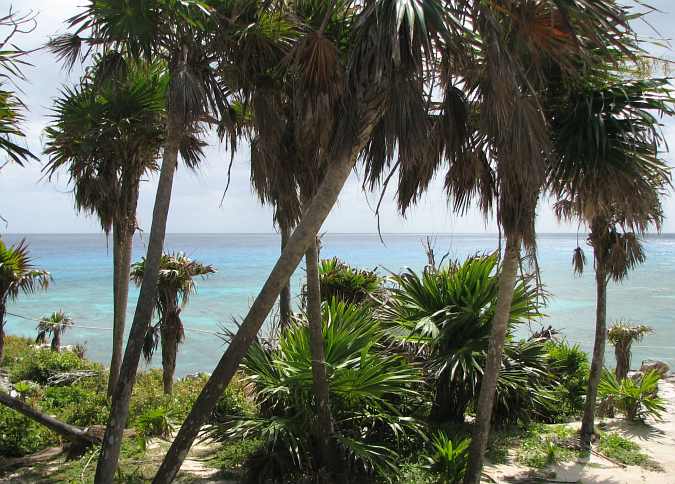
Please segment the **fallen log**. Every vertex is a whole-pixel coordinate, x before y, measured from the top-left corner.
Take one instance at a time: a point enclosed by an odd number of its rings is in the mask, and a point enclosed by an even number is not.
[[[0,392],[0,403],[5,405],[36,421],[75,444],[83,444],[87,445],[96,444],[100,444],[102,440],[100,436],[90,432],[86,429],[71,425],[61,421],[49,415],[43,413],[37,410],[23,401],[13,397],[6,393]]]
[[[65,452],[64,447],[51,447],[27,456],[14,458],[0,458],[0,471],[3,471],[15,468],[30,466],[42,462],[49,461],[59,456]]]

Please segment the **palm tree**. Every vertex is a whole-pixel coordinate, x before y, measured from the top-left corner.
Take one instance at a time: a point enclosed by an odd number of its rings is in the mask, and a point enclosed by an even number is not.
[[[130,63],[115,52],[100,57],[77,87],[64,89],[60,98],[55,101],[53,121],[46,131],[47,142],[45,152],[50,158],[44,169],[51,179],[60,169],[67,169],[73,187],[76,209],[97,215],[105,234],[113,233],[113,293],[114,299],[113,340],[108,389],[109,396],[115,387],[122,359],[124,333],[128,296],[128,284],[134,234],[137,228],[136,213],[141,177],[157,169],[156,161],[164,138],[166,76],[158,66]],[[107,70],[115,61],[119,74],[111,79]]]
[[[117,385],[113,394],[111,411],[96,472],[96,482],[111,483],[117,466],[124,427],[127,419],[130,399],[147,329],[153,313],[174,175],[179,154],[185,162],[194,166],[199,160],[200,149],[188,153],[183,147],[185,138],[201,133],[203,122],[217,122],[222,136],[228,135],[228,105],[226,94],[215,75],[213,68],[216,59],[209,48],[211,36],[218,31],[214,24],[213,8],[208,1],[189,0],[178,2],[171,0],[149,0],[141,2],[120,2],[112,0],[90,0],[81,12],[67,21],[71,31],[50,41],[51,49],[70,66],[86,57],[89,52],[115,49],[135,60],[146,60],[163,63],[168,71],[169,81],[166,97],[167,114],[161,167],[146,258],[146,268]]]
[[[17,81],[24,81],[25,77],[22,71],[22,67],[30,65],[23,59],[29,52],[17,47],[13,40],[16,35],[30,33],[36,27],[35,16],[32,12],[22,15],[12,11],[11,6],[8,13],[0,17],[0,27],[9,32],[4,38],[0,39],[0,149],[10,160],[21,166],[28,160],[37,158],[26,148],[16,143],[15,138],[25,138],[26,135],[21,125],[24,120],[25,105],[12,88]],[[0,170],[5,164],[0,163]]]
[[[607,333],[608,339],[615,349],[615,355],[616,363],[615,374],[618,382],[627,377],[631,364],[631,347],[634,342],[640,342],[644,336],[653,332],[651,327],[642,324],[636,325],[621,321],[612,325]]]
[[[50,274],[46,271],[34,267],[32,259],[29,254],[28,246],[24,239],[17,244],[9,247],[0,239],[0,363],[4,355],[4,332],[5,318],[8,301],[14,301],[21,294],[32,294],[41,289],[46,289],[51,279]]]
[[[198,276],[205,276],[216,272],[212,266],[202,264],[189,258],[184,254],[180,252],[176,254],[164,254],[161,259],[157,293],[155,306],[159,317],[159,323],[149,328],[146,337],[146,343],[144,347],[144,357],[150,361],[160,339],[161,340],[164,394],[171,394],[176,364],[177,349],[179,344],[183,342],[185,336],[181,313],[182,309],[188,304],[190,296],[196,292],[194,278]],[[144,258],[132,266],[131,278],[138,286],[142,283],[146,266]]]
[[[596,327],[594,348],[581,432],[582,445],[589,449],[594,431],[594,418],[598,386],[602,371],[607,333],[606,320],[606,294],[608,282],[624,280],[630,270],[646,259],[639,237],[652,225],[659,229],[663,219],[660,197],[670,184],[669,166],[661,157],[659,149],[663,142],[655,114],[675,114],[668,83],[666,79],[628,80],[624,75],[612,73],[611,66],[600,65],[591,78],[582,83],[554,107],[552,115],[556,149],[559,158],[554,160],[549,171],[551,190],[557,199],[556,208],[559,218],[578,219],[590,229],[587,241],[593,250],[596,282]],[[580,247],[575,250],[574,265],[577,272],[583,271],[585,257]]]
[[[327,138],[323,179],[310,202],[304,205],[302,218],[261,290],[181,428],[155,477],[155,483],[170,482],[175,476],[189,448],[206,418],[217,402],[217,397],[228,384],[285,284],[305,253],[315,241],[316,235],[332,207],[375,127],[385,113],[388,102],[403,102],[394,96],[392,85],[409,81],[408,89],[400,92],[406,100],[424,90],[424,75],[433,76],[439,74],[430,67],[442,50],[451,65],[466,54],[463,41],[466,28],[446,8],[445,3],[434,0],[379,0],[372,2],[350,3],[351,7],[340,20],[348,30],[350,41],[343,55],[335,56],[336,47],[330,38],[313,29],[295,39],[288,40],[295,46],[304,45],[305,55],[298,55],[295,62],[286,62],[277,67],[282,69],[292,67],[316,88],[308,91],[309,103],[315,103],[311,112],[335,116],[334,129],[326,131]],[[343,87],[334,112],[319,108],[325,86],[335,86],[335,73],[342,73]],[[320,1],[324,18],[334,2]],[[284,4],[262,3],[265,8],[284,8]],[[271,18],[283,18],[283,10],[277,14]],[[328,121],[318,117],[315,121],[323,123]],[[265,10],[265,18],[270,19],[270,13]]]
[[[73,325],[73,320],[61,310],[60,310],[44,317],[39,322],[37,328],[38,334],[36,338],[36,343],[41,344],[45,343],[48,335],[51,335],[51,351],[60,352],[61,346],[61,338],[63,334],[69,327]]]

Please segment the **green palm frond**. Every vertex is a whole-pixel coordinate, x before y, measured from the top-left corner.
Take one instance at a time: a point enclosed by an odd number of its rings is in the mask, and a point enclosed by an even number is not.
[[[323,332],[330,393],[336,428],[336,439],[350,462],[359,468],[382,473],[392,472],[396,457],[386,439],[397,439],[407,433],[419,431],[418,423],[405,416],[400,406],[404,401],[417,399],[422,381],[418,370],[399,357],[382,351],[383,332],[369,309],[335,300],[323,305]],[[263,439],[267,462],[281,449],[288,455],[292,455],[297,468],[306,469],[312,466],[311,454],[312,442],[307,430],[316,418],[312,403],[312,376],[308,326],[303,319],[297,320],[281,333],[277,345],[271,346],[258,342],[251,347],[242,365],[244,376],[251,386],[261,409],[261,416],[257,418],[244,417],[229,420],[216,425],[209,433],[220,438],[249,437],[255,436]]]
[[[50,274],[46,271],[35,267],[31,258],[27,242],[23,239],[17,244],[12,246],[8,246],[0,239],[0,301],[15,300],[20,293],[31,294],[39,290],[47,288],[52,279]]]

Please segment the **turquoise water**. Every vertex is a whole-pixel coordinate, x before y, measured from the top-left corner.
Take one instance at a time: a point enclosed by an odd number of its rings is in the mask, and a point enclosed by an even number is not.
[[[167,250],[182,250],[192,257],[215,266],[219,273],[198,283],[198,291],[182,314],[188,335],[180,350],[177,373],[181,375],[198,371],[211,371],[224,350],[224,344],[215,333],[222,327],[234,328],[233,320],[243,317],[278,256],[279,236],[255,234],[218,235],[169,234],[166,241]],[[8,311],[34,320],[62,307],[80,325],[64,335],[65,344],[86,342],[88,356],[106,364],[109,360],[111,331],[107,330],[112,324],[112,250],[103,235],[26,235],[37,265],[51,271],[54,281],[47,292],[21,298],[9,305]],[[627,319],[651,325],[656,330],[633,350],[634,365],[649,357],[675,364],[675,236],[650,237],[646,242],[647,262],[632,273],[623,284],[610,284],[608,295],[608,320]],[[544,311],[548,317],[542,322],[559,329],[572,341],[578,343],[587,351],[592,348],[594,319],[594,282],[592,269],[579,279],[571,271],[571,254],[576,245],[576,235],[542,235],[537,242],[542,280],[551,296]],[[384,246],[376,235],[326,234],[323,239],[322,257],[336,256],[363,268],[398,271],[405,267],[422,268],[426,262],[421,235],[384,235]],[[436,254],[448,253],[453,258],[461,258],[480,252],[495,250],[499,244],[495,235],[438,235],[434,237]],[[6,329],[9,334],[35,335],[35,322],[9,315]],[[134,260],[144,254],[146,239],[136,238],[134,248]],[[296,272],[292,285],[294,295],[299,293],[303,271],[301,266]],[[138,291],[133,286],[130,294],[129,315],[131,319]],[[21,235],[3,235],[5,242],[15,243]],[[525,336],[530,329],[523,327],[520,332]],[[590,261],[590,249],[585,249]],[[156,357],[153,366],[160,362]]]

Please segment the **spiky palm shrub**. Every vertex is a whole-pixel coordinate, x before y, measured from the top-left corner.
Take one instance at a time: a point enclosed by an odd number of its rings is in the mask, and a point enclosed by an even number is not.
[[[644,336],[652,332],[652,328],[646,325],[632,325],[627,322],[620,321],[611,326],[607,335],[609,342],[613,345],[615,350],[616,364],[615,375],[619,381],[627,377],[631,363],[631,347],[634,342],[640,342]]]
[[[184,253],[173,254],[163,254],[161,258],[155,305],[160,320],[156,325],[152,325],[148,328],[143,348],[143,353],[146,361],[150,361],[157,346],[161,340],[164,393],[168,394],[172,393],[173,381],[175,370],[178,345],[184,341],[184,328],[181,316],[181,310],[188,304],[190,296],[196,292],[195,278],[199,276],[204,277],[216,272],[213,267],[188,258]],[[131,278],[138,285],[142,284],[146,269],[146,258],[132,265],[131,272]]]
[[[38,334],[36,338],[36,343],[43,344],[46,342],[47,336],[51,336],[51,349],[56,352],[60,352],[61,344],[61,337],[66,330],[73,325],[73,320],[61,310],[53,313],[49,316],[43,317],[39,322],[37,328]]]
[[[339,449],[348,465],[349,476],[375,472],[385,475],[396,468],[396,443],[409,432],[418,430],[418,424],[408,416],[404,406],[417,399],[422,380],[419,371],[400,357],[383,351],[384,335],[379,324],[367,308],[334,300],[323,305],[323,332],[331,402],[335,420],[335,431]],[[313,428],[317,417],[313,404],[310,334],[305,320],[298,320],[282,331],[276,348],[258,341],[248,352],[242,366],[244,377],[251,385],[260,408],[260,416],[226,420],[212,428],[208,434],[220,438],[261,438],[264,443],[250,470],[258,480],[288,478],[317,473],[314,436],[307,430]]]
[[[389,336],[423,361],[435,388],[435,397],[431,417],[440,420],[463,421],[467,408],[477,397],[488,347],[489,337],[497,299],[499,278],[496,273],[498,262],[497,253],[492,255],[471,257],[462,263],[454,262],[441,269],[424,271],[421,275],[411,270],[392,277],[396,285],[380,314],[386,323]],[[503,407],[494,414],[507,417],[509,406],[517,418],[521,411],[532,406],[535,392],[522,391],[546,375],[542,343],[538,341],[515,343],[509,336],[498,383],[497,407]],[[536,289],[527,281],[519,281],[515,288],[509,321],[510,333],[514,326],[540,316],[536,301]]]
[[[546,346],[548,367],[553,376],[555,383],[552,390],[552,396],[556,402],[554,410],[546,420],[553,422],[578,416],[583,410],[584,400],[589,374],[589,363],[587,354],[583,351],[579,345],[570,345],[566,340],[561,341],[547,341]]]
[[[0,239],[0,363],[4,355],[4,334],[5,318],[8,301],[14,301],[21,294],[32,294],[38,290],[47,288],[51,279],[50,274],[44,270],[35,268],[25,240],[21,240],[18,244],[9,247]]]
[[[598,394],[602,403],[608,401],[609,405],[602,406],[615,408],[625,415],[627,419],[634,421],[643,421],[648,417],[659,419],[666,410],[665,402],[658,394],[658,383],[661,377],[657,371],[651,371],[634,379],[629,377],[619,381],[611,371],[604,370],[598,389]]]
[[[334,258],[322,260],[320,265],[321,297],[322,301],[327,302],[334,298],[349,303],[361,303],[370,299],[381,291],[383,282],[382,278],[374,271],[363,270],[353,267],[334,257]]]

